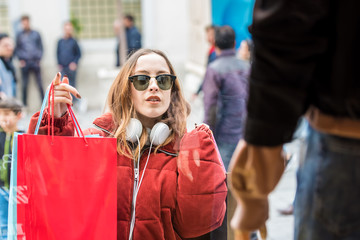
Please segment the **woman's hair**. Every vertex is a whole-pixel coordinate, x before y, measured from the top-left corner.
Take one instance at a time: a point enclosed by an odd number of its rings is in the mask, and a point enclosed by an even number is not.
[[[126,128],[131,118],[136,118],[136,112],[131,97],[131,83],[128,79],[128,77],[134,74],[134,71],[137,61],[141,56],[149,54],[157,54],[164,58],[170,70],[170,74],[176,75],[173,67],[169,60],[162,51],[149,49],[140,49],[134,53],[125,63],[114,81],[109,91],[107,102],[109,109],[113,115],[114,122],[116,127],[115,132],[115,136],[117,139],[117,148],[118,152],[131,158],[134,157],[137,159],[140,148],[146,144],[148,138],[148,134],[145,127],[143,125],[143,131],[140,138],[140,146],[133,150],[126,140]],[[179,80],[177,77],[171,90],[171,96],[169,108],[163,115],[161,121],[167,124],[172,132],[163,144],[157,147],[165,145],[169,143],[178,137],[182,137],[186,131],[186,119],[190,112],[190,106],[183,97],[180,86]]]

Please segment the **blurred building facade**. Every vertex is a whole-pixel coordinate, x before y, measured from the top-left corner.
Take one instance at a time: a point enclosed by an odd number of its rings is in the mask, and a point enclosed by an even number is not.
[[[65,21],[71,19],[79,31],[77,35],[83,55],[79,65],[78,76],[78,89],[87,100],[89,107],[103,107],[109,85],[118,71],[115,67],[115,51],[116,41],[113,29],[113,22],[119,15],[118,0],[0,0],[0,32],[8,32],[13,38],[20,29],[19,20],[22,14],[28,14],[31,18],[31,27],[41,33],[44,47],[44,56],[42,61],[43,77],[45,84],[49,84],[58,70],[56,60],[56,42],[62,35],[62,26]],[[217,24],[230,24],[226,21],[221,22],[228,13],[229,6],[234,5],[233,0],[223,1],[218,0],[121,0],[122,14],[132,14],[135,18],[135,24],[140,30],[142,34],[142,47],[159,49],[165,51],[173,63],[179,77],[186,85],[186,81],[191,82],[190,87],[196,88],[205,71],[207,49],[209,48],[205,34],[205,27],[213,22],[212,17],[216,16]],[[30,100],[35,107],[39,107],[38,97],[32,97],[30,92]],[[226,2],[226,7],[219,7],[220,2]],[[234,0],[238,1],[247,2],[254,0]],[[217,14],[217,10],[223,11],[222,15]],[[102,96],[94,98],[93,96],[101,94]],[[213,5],[219,9],[212,9]]]

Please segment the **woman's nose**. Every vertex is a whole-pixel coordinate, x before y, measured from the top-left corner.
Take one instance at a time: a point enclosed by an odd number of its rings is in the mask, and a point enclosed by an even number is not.
[[[150,82],[150,83],[149,87],[150,91],[158,91],[159,89],[157,82],[157,80],[153,77],[151,77]]]

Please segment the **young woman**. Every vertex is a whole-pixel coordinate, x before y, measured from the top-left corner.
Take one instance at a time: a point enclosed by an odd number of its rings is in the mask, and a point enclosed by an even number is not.
[[[88,129],[85,134],[99,134],[105,137],[117,137],[118,198],[117,216],[118,224],[117,239],[157,239],[178,239],[195,238],[203,235],[219,227],[222,223],[226,209],[225,199],[227,192],[225,181],[225,172],[210,130],[204,125],[200,125],[190,132],[186,133],[186,119],[190,111],[189,106],[183,97],[174,69],[166,56],[160,50],[141,49],[134,53],[125,63],[110,89],[108,97],[109,112],[94,120],[94,128]],[[76,89],[67,84],[67,79],[60,81],[61,77],[58,73],[54,80],[55,88],[54,96],[56,121],[55,132],[59,135],[74,135],[74,128],[67,111],[66,104],[72,104],[71,92],[74,96],[80,96]],[[39,132],[47,133],[47,117],[45,112]],[[33,133],[38,115],[34,114],[28,130]]]

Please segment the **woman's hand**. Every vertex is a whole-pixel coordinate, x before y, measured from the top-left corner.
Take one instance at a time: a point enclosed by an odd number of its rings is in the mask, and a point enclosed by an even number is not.
[[[54,117],[58,118],[62,116],[66,113],[67,109],[67,104],[72,105],[72,98],[71,94],[80,99],[81,97],[77,90],[73,87],[69,85],[69,80],[67,76],[64,76],[62,82],[61,79],[61,74],[62,73],[58,72],[53,80],[54,88]],[[49,100],[52,101],[52,95]]]

